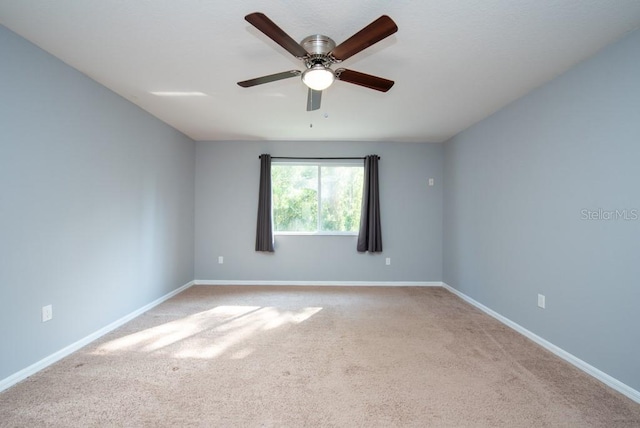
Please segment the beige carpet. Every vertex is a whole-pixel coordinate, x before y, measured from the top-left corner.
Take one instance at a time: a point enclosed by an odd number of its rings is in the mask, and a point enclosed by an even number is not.
[[[0,427],[180,426],[229,427],[365,427],[426,426],[466,427],[485,426],[524,427],[538,426],[589,427],[640,427],[640,405],[622,396],[441,288],[321,287],[227,287],[195,286],[65,359],[0,394]]]

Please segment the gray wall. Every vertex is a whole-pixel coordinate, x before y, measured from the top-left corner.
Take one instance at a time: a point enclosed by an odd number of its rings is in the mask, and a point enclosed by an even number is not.
[[[627,210],[627,218],[634,218],[632,210],[640,210],[640,32],[635,33],[447,142],[444,157],[444,281],[469,296],[637,390],[640,384],[640,220],[583,220],[583,210]],[[547,309],[537,309],[537,292],[546,295]]]
[[[0,380],[34,363],[177,288],[193,279],[193,227],[195,142],[6,29],[0,26],[0,312]],[[53,304],[54,319],[46,323],[40,321],[41,306]]]
[[[437,144],[350,142],[198,142],[197,146],[196,179],[196,244],[195,277],[201,280],[282,280],[305,281],[440,281],[442,265],[442,146]],[[376,153],[380,155],[381,213],[384,252],[378,255],[356,253],[356,236],[276,236],[276,252],[272,254],[254,252],[259,176],[259,158],[260,153],[269,153],[273,156],[362,156]],[[435,178],[435,186],[428,187],[428,177]],[[224,264],[217,264],[217,256],[225,256]],[[393,259],[391,266],[385,266],[385,257]]]

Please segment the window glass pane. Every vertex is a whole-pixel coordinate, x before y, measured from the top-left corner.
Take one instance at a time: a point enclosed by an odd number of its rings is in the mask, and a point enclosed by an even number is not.
[[[363,166],[321,166],[321,231],[357,232],[359,227],[363,182]]]
[[[318,202],[318,165],[272,165],[272,182],[274,231],[316,232],[317,228]]]

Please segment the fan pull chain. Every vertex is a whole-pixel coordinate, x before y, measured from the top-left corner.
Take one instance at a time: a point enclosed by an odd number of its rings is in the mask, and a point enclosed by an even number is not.
[[[326,111],[322,116],[323,118],[328,119],[329,115]],[[313,128],[313,122],[315,118],[312,118],[311,122],[309,126],[311,128]],[[312,115],[316,115],[317,114],[314,110],[314,112],[312,112]]]

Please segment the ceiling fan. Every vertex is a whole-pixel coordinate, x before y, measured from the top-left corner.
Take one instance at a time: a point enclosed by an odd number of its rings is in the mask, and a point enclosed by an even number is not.
[[[298,43],[280,28],[263,13],[255,12],[246,16],[244,19],[297,58],[303,61],[306,67],[304,71],[292,70],[238,82],[239,86],[247,88],[296,76],[301,76],[302,80],[308,88],[307,111],[320,109],[322,90],[326,89],[336,80],[347,82],[383,92],[387,92],[395,83],[391,80],[343,68],[331,69],[331,65],[347,59],[374,44],[395,33],[399,29],[394,21],[386,15],[381,16],[345,41],[338,45],[329,37],[319,34],[308,36]]]

